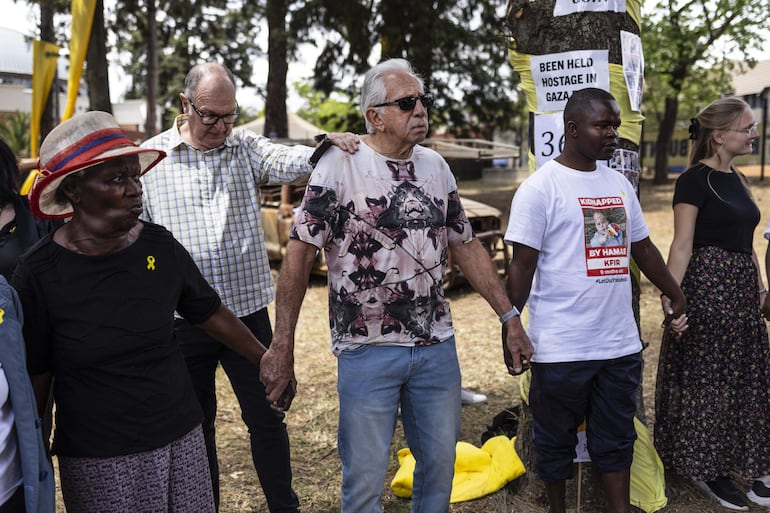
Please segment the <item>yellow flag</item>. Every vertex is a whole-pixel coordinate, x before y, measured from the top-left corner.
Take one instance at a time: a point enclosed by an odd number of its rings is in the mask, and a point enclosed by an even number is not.
[[[83,66],[87,52],[95,10],[96,0],[72,0],[71,4],[72,20],[72,31],[69,48],[70,58],[69,75],[67,89],[67,102],[62,117],[62,121],[69,119],[74,113]]]
[[[33,45],[32,103],[30,126],[30,155],[33,159],[38,156],[39,135],[42,115],[56,72],[57,61],[60,49],[58,45],[38,40],[34,40]]]

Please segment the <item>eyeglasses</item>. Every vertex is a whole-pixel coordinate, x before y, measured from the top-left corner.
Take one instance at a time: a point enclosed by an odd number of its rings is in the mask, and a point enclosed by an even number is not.
[[[418,99],[426,109],[433,106],[435,99],[434,94],[424,94],[417,96],[410,96],[404,97],[388,102],[377,104],[372,107],[380,107],[392,105],[397,105],[403,111],[411,111],[415,109]]]
[[[203,125],[212,125],[216,124],[218,120],[222,120],[224,124],[234,124],[240,116],[238,103],[236,103],[236,107],[235,112],[228,114],[221,115],[201,112],[195,105],[192,100],[188,98],[189,103],[195,112],[200,118]]]
[[[745,133],[747,136],[751,136],[753,132],[758,133],[758,129],[757,128],[758,124],[756,122],[749,126],[749,127],[737,129],[728,129],[729,131],[733,131]]]

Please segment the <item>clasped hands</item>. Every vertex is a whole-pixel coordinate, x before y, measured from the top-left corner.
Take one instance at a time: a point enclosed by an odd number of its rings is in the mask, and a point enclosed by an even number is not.
[[[664,294],[661,294],[661,304],[663,311],[665,317],[660,326],[665,329],[678,340],[682,335],[689,327],[687,315],[684,312],[680,315],[675,317],[671,299]]]

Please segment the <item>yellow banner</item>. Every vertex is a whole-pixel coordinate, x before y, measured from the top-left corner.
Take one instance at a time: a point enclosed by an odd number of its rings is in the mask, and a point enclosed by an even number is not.
[[[60,47],[52,43],[36,40],[33,43],[32,103],[30,123],[30,156],[35,159],[38,155],[40,128],[42,115],[56,72],[57,61]]]
[[[67,89],[67,102],[62,117],[62,121],[69,119],[74,113],[83,66],[87,52],[95,10],[96,0],[72,0],[71,4],[72,22],[72,30],[69,47],[70,57],[69,75]]]

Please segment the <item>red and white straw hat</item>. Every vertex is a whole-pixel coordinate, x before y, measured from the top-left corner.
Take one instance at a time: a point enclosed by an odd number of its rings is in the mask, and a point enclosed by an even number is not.
[[[113,116],[106,112],[93,111],[77,115],[54,128],[41,144],[38,166],[39,172],[29,194],[30,207],[35,215],[44,219],[63,219],[71,216],[73,212],[72,205],[68,202],[56,201],[56,192],[62,180],[72,173],[94,166],[113,159],[129,155],[138,155],[142,175],[147,172],[167,155],[161,150],[141,148],[132,142],[118,124]]]

